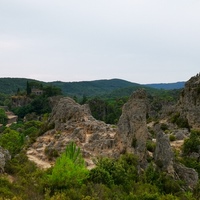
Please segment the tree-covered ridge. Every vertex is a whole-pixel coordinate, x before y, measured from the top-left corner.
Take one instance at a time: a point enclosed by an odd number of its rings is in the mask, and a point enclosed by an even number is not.
[[[0,93],[9,94],[16,94],[16,92],[20,90],[20,91],[24,91],[26,89],[26,85],[27,81],[32,82],[32,81],[36,82],[40,82],[40,83],[44,84],[44,82],[31,79],[21,78],[0,78]]]
[[[157,89],[163,89],[167,90],[176,89],[180,89],[184,87],[185,86],[185,82],[181,81],[183,82],[170,83],[166,83],[154,84],[145,84],[145,86],[150,87]]]
[[[55,86],[61,89],[63,94],[69,96],[74,97],[72,96],[82,97],[83,95],[88,96],[102,96],[106,95],[109,96],[119,94],[119,91],[122,92],[122,97],[125,93],[126,95],[130,95],[130,91],[132,91],[142,87],[144,87],[148,89],[150,85],[143,85],[119,79],[103,80],[88,81],[72,82],[63,82],[59,81],[49,82],[44,82],[36,80],[23,78],[0,78],[0,93],[8,94],[12,94],[26,90],[27,84],[27,82],[34,82],[38,84]],[[176,84],[165,84],[165,89],[175,89],[177,88]],[[153,87],[157,85],[159,89],[160,89],[159,85],[161,84],[155,84]],[[170,85],[170,88],[167,88],[168,85]]]
[[[88,96],[99,96],[107,94],[117,89],[124,88],[126,87],[140,85],[138,84],[129,82],[124,80],[116,79],[113,79],[109,80],[102,80],[90,81],[72,82],[53,82],[52,84],[57,86],[58,87],[62,88],[63,93],[68,95],[71,96],[75,96],[82,97],[83,95]]]

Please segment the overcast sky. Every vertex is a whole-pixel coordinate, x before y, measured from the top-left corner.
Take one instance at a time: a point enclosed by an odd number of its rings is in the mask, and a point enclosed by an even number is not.
[[[190,77],[195,75],[200,72],[200,0],[0,0],[0,77],[18,77],[31,78],[43,81],[76,81],[119,78],[138,83],[162,83],[182,81],[187,81]]]

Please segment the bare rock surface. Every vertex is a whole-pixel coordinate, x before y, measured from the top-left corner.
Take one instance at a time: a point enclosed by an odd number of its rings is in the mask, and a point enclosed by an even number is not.
[[[185,87],[181,94],[178,106],[178,109],[182,117],[187,119],[190,126],[194,129],[200,129],[200,119],[199,115],[200,111],[200,74],[197,74],[197,75],[191,78],[186,82]]]
[[[88,105],[80,105],[70,98],[66,97],[61,99],[55,106],[49,119],[49,124],[55,123],[55,129],[47,131],[45,134],[37,138],[36,142],[29,148],[27,154],[29,158],[33,158],[33,155],[44,162],[48,162],[48,157],[46,152],[55,152],[59,154],[65,150],[67,144],[73,141],[81,148],[81,150],[89,168],[94,165],[93,160],[95,158],[98,156],[103,156],[114,157],[119,155],[120,151],[117,140],[116,134],[116,127],[104,123],[93,118],[90,112]],[[32,154],[29,152],[34,152]]]
[[[174,158],[172,150],[170,144],[168,136],[163,133],[164,132],[160,131],[157,133],[156,142],[156,148],[154,154],[155,163],[164,171],[165,171],[169,174],[173,176],[174,174],[174,170],[173,166]]]
[[[187,185],[188,188],[190,189],[194,189],[198,182],[198,174],[194,169],[185,167],[185,166],[179,163],[174,163],[174,168],[180,180],[184,181]]]
[[[135,153],[138,156],[140,163],[145,163],[146,159],[146,143],[148,136],[148,131],[146,122],[147,104],[147,99],[146,92],[143,90],[138,90],[132,94],[127,103],[125,103],[122,109],[122,114],[119,120],[118,125],[118,130],[119,136],[126,151]]]
[[[198,182],[198,174],[194,169],[185,167],[185,166],[179,163],[176,163],[174,159],[174,155],[172,149],[170,145],[169,137],[166,135],[161,131],[157,134],[156,143],[156,148],[154,154],[155,163],[156,163],[159,169],[166,172],[170,175],[175,179],[184,181],[186,185],[187,188],[194,189]]]
[[[4,168],[7,161],[11,159],[11,156],[8,150],[2,149],[4,148],[0,147],[0,172],[3,173],[4,172]]]

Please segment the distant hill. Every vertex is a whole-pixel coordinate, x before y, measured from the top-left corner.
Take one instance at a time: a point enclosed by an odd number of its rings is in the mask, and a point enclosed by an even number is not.
[[[39,82],[45,85],[47,84],[56,86],[57,87],[61,88],[62,91],[64,95],[81,97],[86,96],[118,96],[129,95],[129,94],[137,89],[141,88],[145,88],[150,91],[155,91],[155,89],[164,89],[166,90],[183,88],[184,86],[184,82],[171,83],[161,84],[148,84],[142,85],[137,83],[133,83],[128,81],[119,79],[101,80],[90,81],[70,82],[63,82],[59,81],[49,82],[44,82],[32,79],[20,78],[0,78],[0,93],[11,94],[15,94],[19,88],[22,91],[26,89],[26,85],[28,80],[29,82],[34,81]],[[150,89],[154,87],[154,90]]]
[[[16,93],[18,89],[23,91],[24,89],[25,91],[26,87],[27,81],[31,82],[32,81],[40,82],[42,83],[46,83],[44,82],[32,79],[20,78],[0,78],[0,93],[10,94],[14,94]]]
[[[162,83],[158,84],[160,83],[156,84],[145,84],[145,86],[150,87],[157,89],[163,89],[167,90],[178,89],[184,88],[185,84],[185,82],[177,82],[175,83]]]
[[[99,96],[107,94],[112,92],[115,90],[130,87],[135,87],[139,88],[143,87],[142,85],[135,83],[134,83],[119,79],[113,79],[109,80],[99,80],[91,81],[71,82],[52,82],[50,83],[62,89],[63,93],[70,96],[75,96],[73,95],[80,97],[84,96]]]

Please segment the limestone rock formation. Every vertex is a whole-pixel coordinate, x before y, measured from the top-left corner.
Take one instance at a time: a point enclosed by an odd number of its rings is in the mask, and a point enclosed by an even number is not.
[[[84,157],[89,167],[92,167],[93,163],[92,159],[99,156],[118,157],[125,149],[129,152],[137,153],[141,163],[146,161],[146,141],[148,133],[146,123],[146,113],[147,109],[146,98],[146,94],[144,90],[140,90],[137,92],[133,93],[128,102],[124,105],[121,117],[118,124],[119,128],[113,125],[109,125],[92,117],[90,110],[88,105],[80,105],[72,99],[68,97],[64,97],[59,99],[54,102],[54,107],[48,121],[49,125],[55,125],[54,129],[47,131],[44,135],[40,136],[27,153],[30,159],[34,159],[33,156],[37,156],[35,160],[40,159],[44,164],[47,159],[49,154],[60,154],[65,148],[70,141],[74,141],[81,149]]]
[[[4,171],[4,169],[6,162],[7,161],[11,159],[11,156],[8,150],[6,150],[1,147],[0,148],[0,172],[3,173]]]
[[[55,128],[45,133],[44,135],[40,136],[30,149],[28,151],[29,156],[33,156],[34,153],[44,161],[48,158],[45,156],[45,152],[57,152],[59,153],[65,150],[66,146],[70,141],[74,141],[81,149],[84,157],[88,165],[88,167],[92,167],[93,163],[92,159],[98,156],[110,156],[114,157],[120,154],[116,134],[116,127],[104,123],[93,118],[90,112],[88,105],[80,105],[70,98],[65,97],[60,99],[60,100],[53,109],[52,113],[49,119],[49,124],[55,124]]]
[[[188,188],[190,189],[194,189],[198,182],[198,174],[194,169],[185,167],[185,166],[179,163],[174,163],[174,168],[180,180],[184,181],[187,185]]]
[[[168,136],[166,135],[161,131],[160,130],[157,134],[156,141],[156,148],[154,154],[154,158],[155,162],[158,166],[159,167],[164,171],[165,171],[169,174],[173,176],[174,174],[174,170],[173,166],[174,158],[172,150],[170,146],[170,144]]]
[[[181,94],[178,107],[178,111],[179,111],[182,117],[187,119],[190,126],[194,129],[200,129],[200,119],[199,115],[200,111],[200,74],[197,74],[197,75],[193,77],[189,80],[186,82],[185,87]]]
[[[170,146],[170,142],[168,136],[166,135],[161,131],[157,133],[156,146],[155,153],[154,151],[154,156],[155,162],[159,169],[166,172],[174,178],[178,180],[181,180],[185,182],[187,188],[194,189],[198,182],[198,174],[194,169],[185,167],[184,165],[175,162],[174,157],[172,150]]]
[[[138,155],[139,161],[144,164],[146,160],[146,143],[148,135],[148,131],[146,123],[147,103],[147,98],[145,90],[141,89],[133,93],[129,99],[127,103],[125,103],[122,109],[122,114],[119,120],[118,125],[118,130],[119,136],[122,142],[123,146],[128,152],[132,152]]]

